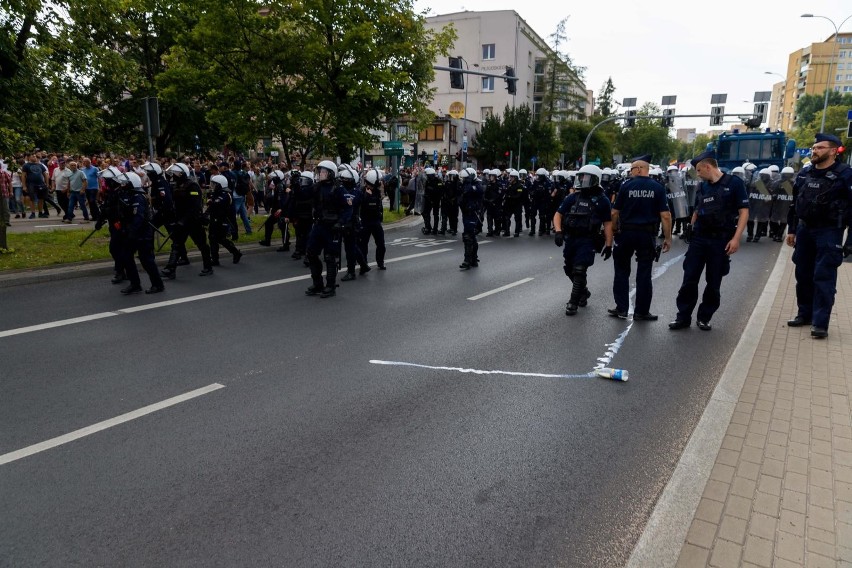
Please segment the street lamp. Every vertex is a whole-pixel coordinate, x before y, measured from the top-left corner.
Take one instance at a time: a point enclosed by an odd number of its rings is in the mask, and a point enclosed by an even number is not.
[[[831,88],[832,74],[832,68],[834,60],[834,53],[836,49],[837,41],[837,37],[839,33],[839,29],[842,28],[843,24],[850,19],[852,15],[849,16],[841,22],[840,26],[838,26],[829,18],[824,16],[807,13],[800,16],[803,18],[819,18],[828,20],[833,26],[835,31],[834,38],[835,47],[832,47],[828,71],[827,87],[825,92],[823,112],[821,121],[820,132],[824,131],[827,108],[829,92]]]
[[[784,107],[786,96],[786,86],[787,78],[780,74],[776,72],[764,71],[764,74],[771,75],[775,75],[781,78],[784,84],[781,91],[781,99],[779,102],[780,110],[779,115],[782,119],[780,122],[784,123],[783,122],[784,111]],[[780,121],[776,117],[775,122],[775,129],[780,130],[783,125],[778,122]]]
[[[462,169],[466,168],[467,164],[468,139],[467,134],[467,127],[466,116],[468,104],[468,86],[470,77],[469,74],[465,83],[465,101],[464,105],[463,128]],[[469,66],[467,61],[462,56],[458,56],[460,60],[464,62],[466,70],[469,71]],[[480,66],[474,62],[474,67],[478,67]]]

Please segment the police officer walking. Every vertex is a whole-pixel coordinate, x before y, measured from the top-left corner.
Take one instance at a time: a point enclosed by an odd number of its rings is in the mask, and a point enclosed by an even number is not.
[[[689,239],[689,246],[683,263],[684,277],[676,300],[678,311],[675,320],[669,323],[669,329],[676,330],[691,326],[692,313],[698,300],[698,287],[702,272],[706,271],[706,284],[701,304],[698,306],[697,321],[698,328],[706,332],[711,329],[710,320],[720,304],[720,289],[722,278],[730,272],[730,256],[738,251],[741,237],[749,217],[749,201],[744,182],[740,178],[723,173],[719,168],[713,152],[707,151],[692,159],[692,163],[702,181],[697,190],[695,208],[692,217],[692,233]]]
[[[382,202],[382,176],[378,170],[370,169],[364,176],[364,187],[360,211],[361,219],[361,226],[358,237],[358,247],[365,262],[368,254],[369,239],[373,238],[376,248],[376,262],[379,270],[386,270],[384,260],[386,251],[385,238],[382,224],[384,208]],[[365,263],[360,270],[362,274],[370,269]]]
[[[462,214],[463,232],[462,238],[464,246],[464,262],[458,267],[463,270],[478,266],[478,244],[476,236],[481,220],[479,216],[483,201],[483,190],[476,178],[476,172],[473,168],[469,167],[460,171],[460,177],[462,184],[462,190],[460,204]]]
[[[228,237],[230,230],[230,213],[233,208],[233,200],[228,181],[224,175],[216,175],[210,178],[210,195],[208,201],[207,215],[209,216],[209,239],[211,255],[211,262],[213,266],[219,266],[219,248],[220,244],[233,255],[233,264],[237,264],[243,255]]]
[[[591,294],[587,287],[587,271],[589,266],[593,265],[597,251],[601,249],[604,260],[609,259],[612,254],[613,236],[611,218],[611,205],[601,186],[601,169],[594,165],[585,165],[577,173],[574,186],[576,191],[567,196],[554,214],[555,244],[560,247],[564,246],[564,272],[572,282],[572,289],[565,313],[570,316],[576,315],[579,307],[585,307]]]
[[[331,297],[336,295],[336,282],[341,238],[339,224],[344,211],[352,203],[347,203],[342,186],[335,184],[337,168],[331,160],[323,160],[317,166],[317,181],[314,194],[314,222],[308,239],[306,251],[311,270],[312,284],[304,293],[309,296]],[[322,272],[323,263],[319,258],[322,252],[326,267],[326,282],[323,286]]]
[[[661,222],[664,238],[661,251],[666,252],[671,249],[672,235],[672,217],[667,205],[666,190],[663,186],[649,177],[650,154],[634,158],[631,167],[632,177],[621,186],[613,206],[612,219],[615,232],[613,255],[614,269],[613,293],[616,307],[607,311],[612,316],[624,319],[628,318],[629,294],[629,282],[632,258],[635,253],[637,259],[635,320],[656,321],[659,316],[649,313],[653,294],[652,268],[656,253],[655,237],[657,224]]]
[[[795,265],[796,293],[798,312],[795,317],[787,322],[788,326],[795,327],[811,324],[811,336],[819,339],[828,337],[829,320],[836,293],[837,269],[842,262],[844,229],[849,224],[852,213],[852,168],[837,160],[841,140],[834,135],[818,133],[812,148],[810,165],[799,172],[793,190],[793,200],[789,210],[787,244],[794,247],[793,260]]]
[[[203,265],[203,269],[198,276],[207,276],[213,273],[212,262],[204,228],[202,191],[198,183],[191,179],[189,167],[185,163],[176,162],[166,170],[166,174],[172,178],[176,220],[172,235],[172,251],[164,269],[160,271],[161,275],[171,279],[176,278],[176,268],[181,251],[185,251],[185,245],[187,238],[191,238],[201,252]]]

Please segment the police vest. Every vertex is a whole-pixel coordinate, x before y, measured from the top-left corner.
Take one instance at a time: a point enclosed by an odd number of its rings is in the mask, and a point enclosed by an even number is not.
[[[334,203],[336,188],[331,184],[326,182],[319,186],[316,193],[315,210],[315,215],[316,219],[326,224],[336,224],[340,219],[340,213],[338,204]]]
[[[725,173],[715,186],[715,190],[710,193],[701,192],[698,207],[698,216],[700,220],[700,225],[702,230],[710,231],[728,229],[732,229],[732,216],[730,212],[726,210],[724,201],[725,189],[728,189],[728,184],[731,176]],[[709,183],[704,187],[711,187]]]
[[[439,200],[443,192],[443,183],[435,176],[427,176],[426,184],[424,189],[426,197],[427,197],[431,200]]]
[[[845,212],[848,210],[849,204],[844,194],[847,189],[845,185],[838,174],[849,167],[842,163],[838,171],[828,171],[823,177],[816,177],[804,176],[795,204],[796,215],[808,225],[816,227],[842,226]]]
[[[361,216],[364,221],[369,221],[373,222],[382,220],[383,214],[382,198],[378,188],[372,190],[372,196],[365,191],[363,195],[363,201],[361,205]]]
[[[597,207],[602,196],[598,195],[588,196],[578,192],[576,201],[572,205],[568,213],[563,219],[563,232],[573,236],[588,236],[598,234],[602,221],[597,214]]]

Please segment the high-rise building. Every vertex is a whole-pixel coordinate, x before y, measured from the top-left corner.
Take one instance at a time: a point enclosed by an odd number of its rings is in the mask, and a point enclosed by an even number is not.
[[[782,130],[788,130],[799,125],[796,113],[796,103],[802,95],[822,95],[827,87],[837,92],[846,93],[852,92],[852,31],[829,36],[824,42],[815,43],[793,52],[789,55],[786,77],[783,87],[783,98],[779,98],[778,108],[773,108],[770,112],[771,124],[776,125]]]

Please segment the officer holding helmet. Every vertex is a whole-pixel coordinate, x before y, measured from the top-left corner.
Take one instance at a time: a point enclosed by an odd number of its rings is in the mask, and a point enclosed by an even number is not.
[[[702,181],[696,193],[695,210],[692,216],[692,233],[683,264],[684,276],[676,301],[678,310],[675,320],[669,323],[669,329],[676,330],[691,326],[692,313],[698,300],[698,287],[702,272],[706,271],[705,276],[706,284],[702,300],[697,313],[697,326],[704,331],[711,330],[710,320],[720,304],[720,289],[722,278],[730,272],[730,256],[738,251],[741,237],[749,217],[749,199],[742,179],[722,172],[718,167],[714,152],[707,151],[693,158],[692,163]]]
[[[613,291],[616,307],[607,311],[612,317],[628,318],[629,296],[629,280],[633,255],[637,258],[635,320],[656,321],[659,316],[649,313],[653,294],[652,269],[656,253],[655,233],[657,225],[661,222],[664,239],[661,251],[666,252],[670,251],[672,240],[672,217],[668,207],[665,187],[649,177],[650,155],[642,155],[633,160],[631,169],[632,177],[621,186],[613,206],[612,219],[616,232],[613,251],[614,271]]]
[[[579,307],[585,307],[591,294],[587,287],[587,270],[594,262],[595,256],[603,243],[602,255],[605,261],[612,255],[613,236],[611,218],[611,204],[600,185],[601,169],[593,165],[585,165],[577,173],[574,186],[575,191],[567,196],[557,210],[552,221],[555,231],[555,244],[560,247],[564,246],[564,272],[573,283],[570,298],[566,307],[566,315],[572,316],[576,314]]]
[[[841,142],[839,138],[829,134],[820,133],[815,136],[810,165],[799,171],[793,190],[793,199],[788,215],[788,227],[787,244],[795,248],[793,255],[796,281],[797,315],[786,323],[791,327],[811,325],[811,336],[818,339],[827,338],[830,316],[836,292],[837,269],[842,262],[844,229],[850,222],[852,203],[852,168],[837,159]]]

